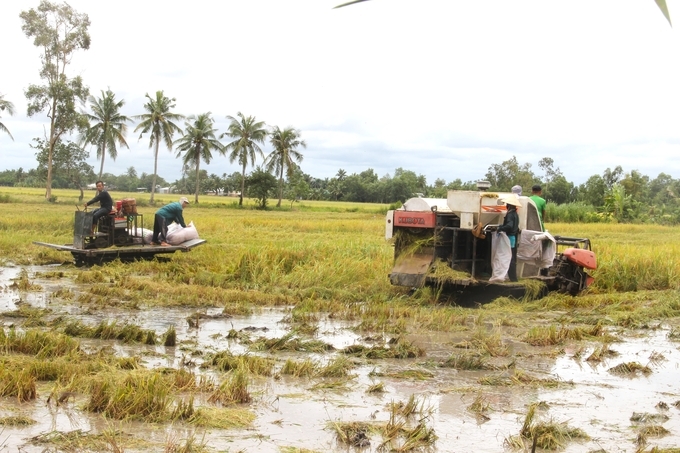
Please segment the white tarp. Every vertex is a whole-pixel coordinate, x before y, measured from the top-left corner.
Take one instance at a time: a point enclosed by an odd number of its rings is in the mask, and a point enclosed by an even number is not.
[[[552,266],[556,251],[556,242],[554,238],[549,232],[545,232],[529,230],[522,230],[519,243],[517,257],[518,261],[529,263],[539,268],[547,268]]]

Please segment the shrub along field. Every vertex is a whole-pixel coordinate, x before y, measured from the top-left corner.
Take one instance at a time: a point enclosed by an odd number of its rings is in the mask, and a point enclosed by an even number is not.
[[[245,315],[263,307],[291,307],[289,320],[300,332],[319,319],[319,313],[354,324],[356,332],[380,332],[404,337],[429,332],[469,332],[468,351],[476,351],[474,356],[453,356],[441,367],[460,368],[462,363],[477,362],[477,369],[492,369],[485,360],[509,354],[504,333],[482,333],[479,328],[486,323],[513,328],[513,337],[531,345],[562,345],[566,342],[606,336],[605,328],[644,328],[663,321],[675,326],[680,312],[680,229],[655,225],[550,223],[545,226],[553,234],[590,238],[599,262],[594,284],[587,293],[573,297],[553,293],[540,300],[522,301],[502,298],[476,309],[463,308],[437,297],[436,292],[426,288],[415,291],[391,286],[387,276],[392,266],[393,248],[384,238],[384,216],[387,205],[299,201],[287,209],[263,211],[253,209],[253,202],[239,209],[234,198],[205,196],[185,209],[185,221],[193,221],[200,236],[208,242],[187,253],[176,252],[170,259],[78,268],[71,265],[72,255],[32,244],[33,240],[64,245],[72,241],[75,204],[82,207],[77,191],[53,190],[57,203],[46,203],[36,189],[0,189],[0,266],[58,265],[51,278],[69,278],[83,286],[77,302],[92,307],[118,306],[123,310],[148,307],[219,308],[227,315]],[[29,382],[20,394],[31,400],[31,379],[66,382],[73,371],[64,363],[61,376],[48,377],[27,371],[25,358],[12,358],[16,352],[37,355],[39,351],[12,350],[8,344],[26,344],[26,339],[4,336],[3,362],[7,366],[0,378],[0,390],[13,382]],[[107,386],[115,384],[107,365],[89,365],[93,378],[87,382],[70,381],[77,391],[91,394],[89,405],[102,405],[93,412],[111,412],[115,418],[146,418],[141,414],[125,415],[125,408],[106,405]],[[232,398],[254,367],[244,358],[223,370],[238,370],[211,392],[215,401]],[[117,199],[135,196],[146,227],[151,229],[154,210],[164,203],[176,201],[177,196],[160,194],[155,207],[147,205],[148,194],[112,194]],[[113,326],[89,328],[37,322],[32,323],[53,334],[90,335]],[[280,373],[314,372],[315,364],[289,361]],[[178,405],[171,411],[175,419],[192,419],[193,407]],[[424,352],[403,341],[399,350],[404,357],[419,357]],[[394,352],[360,349],[364,357],[395,357]],[[16,287],[31,291],[31,278],[23,274]],[[436,437],[421,433],[416,448],[433,442]],[[159,387],[160,383],[135,372],[145,385]],[[163,421],[162,410],[148,414],[148,421]],[[11,378],[6,371],[14,367],[24,373]],[[60,338],[55,342],[71,349],[78,347]],[[199,381],[190,385],[197,393],[206,382]],[[68,290],[50,297],[73,298]],[[117,365],[121,369],[137,369],[137,364]],[[284,347],[291,338],[281,338],[276,347]],[[336,425],[340,442],[347,433]],[[545,312],[560,314],[546,322]],[[134,332],[143,343],[149,334]],[[523,382],[515,370],[511,382]],[[519,436],[534,436],[527,427]],[[241,413],[246,425],[253,416]],[[162,396],[177,389],[163,387]],[[18,318],[37,316],[26,311]],[[263,343],[259,347],[268,349],[275,346]],[[182,379],[178,370],[173,382]],[[164,399],[159,406],[173,405]],[[86,191],[85,200],[94,194]],[[236,402],[247,403],[245,396]],[[345,362],[335,364],[342,370]],[[39,335],[29,328],[29,335]]]

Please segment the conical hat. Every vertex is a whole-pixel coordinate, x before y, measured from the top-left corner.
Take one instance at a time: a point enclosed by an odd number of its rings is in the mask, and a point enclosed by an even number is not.
[[[518,196],[517,195],[513,193],[514,194],[509,194],[500,199],[500,201],[507,204],[511,204],[515,206],[521,206],[521,203]]]

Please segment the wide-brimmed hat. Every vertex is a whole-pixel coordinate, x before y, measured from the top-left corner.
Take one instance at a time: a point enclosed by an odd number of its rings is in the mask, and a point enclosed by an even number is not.
[[[521,203],[518,196],[517,195],[513,193],[514,194],[509,194],[501,198],[500,197],[500,201],[506,204],[510,204],[516,206],[521,206]]]
[[[180,203],[183,204],[188,204],[190,203],[187,197],[181,197],[179,200]]]

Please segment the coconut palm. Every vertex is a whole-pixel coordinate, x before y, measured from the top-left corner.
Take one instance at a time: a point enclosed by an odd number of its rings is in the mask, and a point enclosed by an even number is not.
[[[195,202],[198,203],[198,198],[200,183],[199,173],[200,161],[203,160],[208,165],[212,158],[212,150],[216,150],[222,154],[225,153],[224,148],[215,136],[217,129],[213,128],[213,121],[209,112],[195,116],[191,115],[185,125],[186,129],[184,135],[179,139],[174,142],[177,150],[177,158],[181,157],[184,152],[183,163],[185,167],[191,166],[195,166],[196,175]]]
[[[87,128],[80,140],[81,144],[90,144],[95,146],[97,150],[97,157],[101,159],[100,168],[98,179],[102,178],[104,163],[107,150],[110,157],[115,161],[117,154],[117,149],[116,144],[129,148],[125,138],[127,131],[127,122],[132,121],[126,116],[121,114],[120,110],[125,103],[125,100],[116,101],[114,93],[110,89],[105,92],[101,90],[101,96],[98,100],[93,96],[89,96],[90,106],[92,113],[84,113],[89,123]]]
[[[150,139],[149,148],[155,147],[154,158],[154,172],[152,182],[150,203],[154,203],[154,196],[156,188],[158,152],[161,139],[164,143],[170,152],[173,145],[172,139],[175,132],[182,133],[181,128],[173,122],[184,119],[183,115],[170,112],[175,106],[176,98],[168,98],[162,90],[156,92],[155,99],[146,94],[147,101],[144,106],[147,113],[135,116],[135,119],[141,120],[140,124],[135,128],[135,132],[141,130],[139,140],[144,133],[150,133]]]
[[[0,95],[0,111],[7,111],[11,117],[14,113],[14,107],[13,103],[4,99],[4,95]],[[0,130],[5,132],[14,140],[11,134],[4,124],[0,121]]]
[[[226,116],[231,122],[226,133],[221,134],[220,138],[227,137],[235,139],[225,146],[225,150],[230,151],[229,158],[232,163],[236,160],[242,165],[241,191],[239,205],[243,205],[243,199],[245,187],[245,172],[248,162],[254,165],[256,153],[263,157],[263,152],[257,143],[263,143],[267,136],[267,132],[265,123],[256,121],[254,116],[245,116],[240,112],[237,113],[238,119],[231,116]]]
[[[300,131],[291,127],[288,127],[282,130],[276,125],[270,132],[270,142],[274,149],[267,157],[265,161],[265,167],[267,171],[276,173],[279,178],[279,199],[276,207],[281,207],[283,192],[283,175],[285,171],[288,176],[291,176],[297,166],[296,162],[299,163],[303,160],[303,156],[296,148],[301,147],[306,148],[306,143],[300,139]]]

